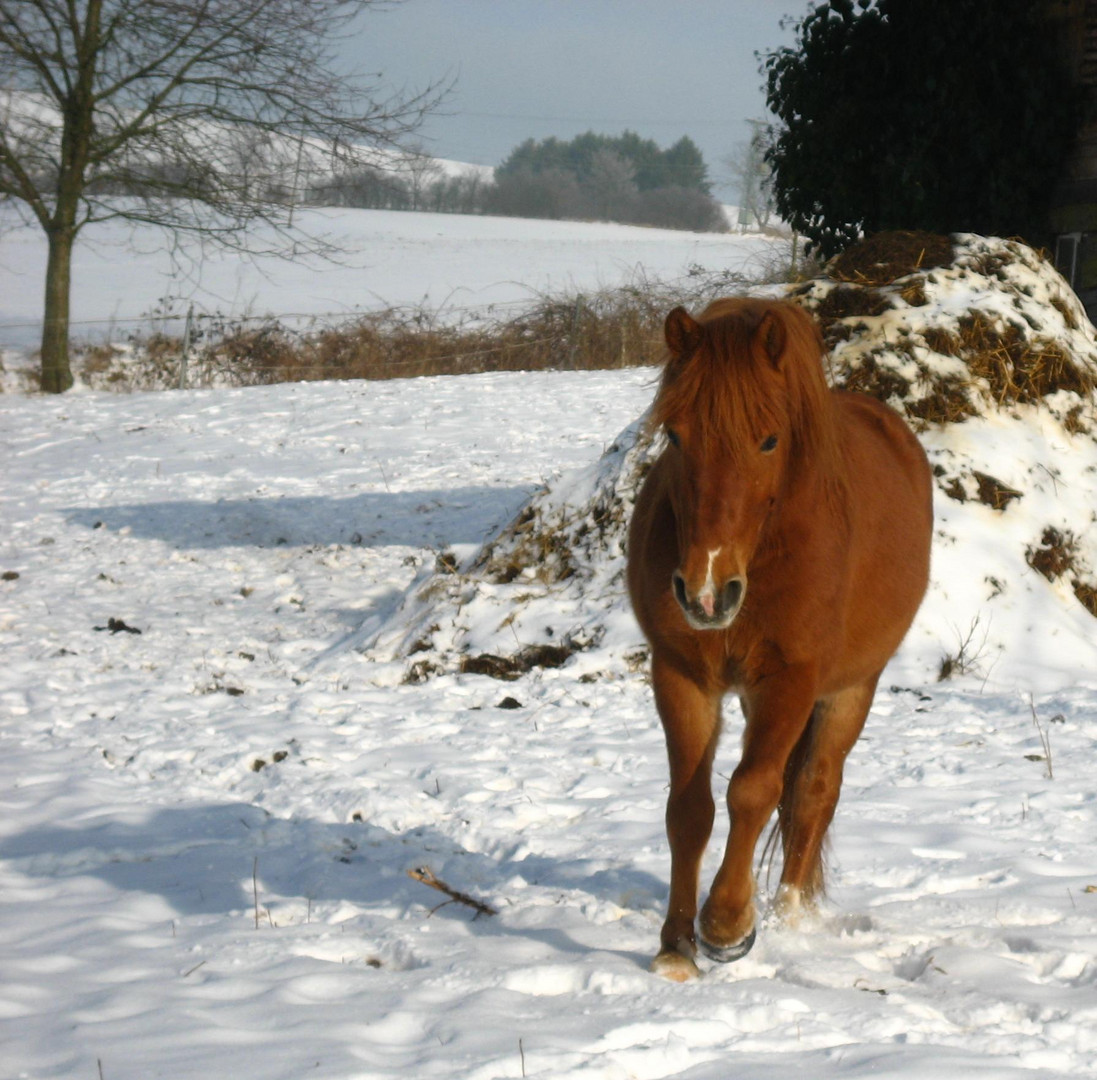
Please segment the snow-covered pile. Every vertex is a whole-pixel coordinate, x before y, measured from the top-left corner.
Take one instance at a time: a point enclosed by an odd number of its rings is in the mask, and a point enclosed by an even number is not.
[[[939,489],[932,591],[946,602],[927,604],[907,643],[913,680],[964,672],[1004,673],[1029,685],[1043,685],[1045,673],[1097,661],[1097,529],[1097,428],[1092,391],[1097,380],[1097,336],[1077,298],[1050,264],[1022,243],[965,235],[937,240],[937,259],[927,258],[919,237],[902,235],[891,242],[906,258],[873,264],[873,246],[863,247],[861,266],[848,256],[789,294],[819,317],[830,351],[832,383],[876,395],[906,414],[927,447]],[[535,495],[511,524],[482,548],[448,553],[414,583],[393,618],[371,640],[373,658],[407,661],[403,677],[413,682],[443,671],[478,671],[509,679],[534,666],[559,666],[574,657],[579,673],[589,678],[637,666],[644,658],[642,643],[628,610],[624,578],[624,548],[631,507],[643,475],[661,446],[639,420],[625,429],[599,461],[579,473],[565,476]],[[581,657],[597,645],[597,660]],[[1029,616],[1015,618],[1018,604]]]
[[[959,234],[937,259],[920,258],[933,239],[901,234],[881,241],[880,262],[841,256],[826,275],[795,290],[795,297],[820,318],[830,350],[831,377],[836,384],[878,395],[905,414],[927,448],[939,488],[932,591],[946,603],[926,605],[907,644],[928,664],[936,658],[946,676],[958,665],[1018,682],[1043,682],[1074,662],[1096,662],[1097,570],[1097,421],[1092,390],[1097,380],[1097,334],[1073,292],[1052,266],[1032,249],[1013,241]]]
[[[625,542],[631,509],[646,470],[657,450],[642,418],[629,425],[594,464],[564,476],[535,495],[501,533],[470,554],[446,553],[411,587],[404,602],[370,648],[376,658],[411,658],[403,678],[414,682],[446,670],[462,670],[512,678],[535,666],[557,667],[594,646],[603,646],[590,664],[578,661],[587,677],[605,673],[604,664],[620,660],[633,669],[644,659],[643,640],[625,604]]]

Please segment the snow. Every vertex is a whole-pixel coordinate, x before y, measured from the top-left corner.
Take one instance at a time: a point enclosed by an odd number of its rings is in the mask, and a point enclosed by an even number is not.
[[[1024,563],[1022,547],[1053,516],[1093,507],[1097,464],[1092,437],[1067,435],[1047,410],[994,416],[924,435],[932,456],[978,455],[1026,493],[1003,512],[938,494],[934,585],[907,644],[885,674],[863,738],[852,752],[832,837],[831,894],[818,915],[793,928],[765,913],[754,952],[685,986],[649,974],[667,894],[664,746],[645,677],[624,663],[633,629],[616,600],[607,634],[559,669],[536,669],[509,683],[450,670],[417,684],[402,681],[408,658],[368,648],[361,631],[397,626],[443,552],[468,560],[542,488],[579,502],[598,488],[653,391],[653,370],[498,374],[376,383],[334,383],[127,395],[0,396],[0,801],[0,1074],[6,1077],[202,1078],[668,1078],[782,1077],[1097,1076],[1097,694],[1093,621],[1064,584],[1051,585]],[[448,218],[413,226],[445,228],[451,246],[433,246],[439,280],[506,281],[483,231],[462,264],[454,231],[484,227]],[[986,575],[1002,576],[984,656],[971,673],[938,684],[935,667],[976,612],[990,612]],[[419,866],[499,912],[484,916],[407,876]],[[104,250],[87,311],[131,271]],[[730,704],[716,784],[733,769],[741,720]],[[509,265],[542,268],[554,243],[548,233]],[[702,876],[711,881],[723,836],[719,822]],[[583,251],[597,259],[599,226]],[[275,283],[263,305],[284,303]],[[760,901],[773,896],[762,868]]]
[[[324,237],[340,254],[335,261],[257,256],[253,260],[185,241],[172,254],[159,233],[115,221],[86,227],[73,255],[73,336],[95,339],[137,328],[147,333],[162,326],[164,313],[179,319],[193,302],[196,311],[239,317],[328,316],[328,320],[392,306],[420,306],[459,313],[491,306],[528,304],[542,293],[601,289],[646,279],[676,280],[696,264],[755,277],[785,256],[789,242],[770,237],[676,231],[623,225],[350,209],[299,209],[294,220],[305,234]],[[11,208],[0,207],[0,346],[29,348],[40,339],[46,251],[39,229],[18,224]],[[276,239],[258,234],[253,239],[257,250]],[[167,324],[170,333],[181,334],[181,322]]]

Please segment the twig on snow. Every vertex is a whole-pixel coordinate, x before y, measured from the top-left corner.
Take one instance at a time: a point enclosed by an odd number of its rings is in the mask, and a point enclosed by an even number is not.
[[[255,929],[259,929],[259,908],[257,878],[257,868],[258,858],[256,855],[253,860],[253,871],[252,876],[253,888],[254,910]]]
[[[492,916],[498,914],[497,910],[485,903],[455,889],[436,877],[430,867],[421,867],[408,870],[408,876],[421,883],[437,890],[448,896],[450,900],[444,903],[457,902],[476,910],[477,916],[481,914]]]
[[[1050,734],[1041,723],[1036,711],[1033,697],[1030,692],[1029,697],[1033,722],[1037,729],[1044,752],[1043,759],[1046,765],[1048,779],[1054,779]],[[1040,760],[1040,755],[1028,755],[1032,760]]]

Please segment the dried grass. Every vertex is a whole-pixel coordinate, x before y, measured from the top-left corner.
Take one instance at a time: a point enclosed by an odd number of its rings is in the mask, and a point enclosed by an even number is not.
[[[897,372],[878,363],[877,358],[871,354],[866,354],[859,364],[851,368],[843,384],[845,389],[869,394],[885,402],[893,398],[906,399],[911,389],[910,382]]]
[[[916,272],[950,265],[953,260],[953,242],[948,236],[916,231],[887,231],[868,237],[848,248],[828,264],[827,272],[834,280],[872,286],[886,285]]]
[[[1069,530],[1064,532],[1050,526],[1044,530],[1039,545],[1031,546],[1026,550],[1026,562],[1047,579],[1054,582],[1069,575],[1072,590],[1079,601],[1092,616],[1097,617],[1097,586],[1080,575],[1087,573],[1085,566],[1079,565],[1078,540]]]
[[[494,654],[481,654],[463,657],[460,664],[460,672],[470,674],[480,674],[505,681],[514,681],[534,668],[560,668],[579,648],[570,643],[560,645],[541,644],[528,646],[511,656],[502,656]]]
[[[856,317],[875,317],[890,309],[892,305],[889,297],[871,288],[852,287],[843,285],[830,290],[820,302],[815,311],[816,316],[825,327],[832,320]]]
[[[1051,305],[1057,310],[1063,319],[1065,324],[1070,330],[1075,331],[1081,328],[1074,309],[1063,298],[1056,296],[1052,296],[1049,301]]]
[[[903,401],[903,408],[907,415],[924,426],[931,423],[944,424],[961,422],[966,418],[977,415],[980,411],[969,392],[969,381],[958,376],[948,375],[931,380],[929,392],[917,399]]]
[[[1083,396],[1089,396],[1094,388],[1093,377],[1076,364],[1064,348],[1056,342],[1033,335],[1013,322],[1000,326],[982,312],[971,312],[959,319],[959,351],[973,377],[984,382],[991,396],[1000,406],[1007,403],[1033,403],[1051,394],[1064,390]]]
[[[525,370],[601,370],[658,364],[664,356],[662,327],[666,312],[678,304],[701,306],[717,296],[738,292],[781,269],[759,265],[751,278],[693,267],[684,282],[668,284],[639,277],[629,285],[593,293],[540,296],[515,315],[510,308],[464,313],[456,319],[453,312],[395,308],[364,314],[339,326],[314,330],[297,328],[277,320],[201,318],[188,362],[190,385],[259,385],[295,381],[398,378]],[[83,346],[78,367],[83,380],[100,389],[151,389],[177,385],[182,348],[181,339],[158,334],[132,336],[122,345]]]
[[[1001,512],[1005,510],[1011,501],[1022,499],[1022,492],[1012,488],[996,478],[988,474],[975,470],[972,474],[976,481],[978,490],[977,500],[992,509]]]
[[[1074,570],[1077,556],[1077,539],[1070,531],[1062,532],[1057,528],[1050,526],[1043,531],[1039,545],[1029,547],[1026,551],[1026,560],[1030,566],[1050,581],[1054,581]]]
[[[1075,579],[1072,584],[1073,590],[1076,596],[1090,614],[1097,618],[1097,588],[1092,584]]]

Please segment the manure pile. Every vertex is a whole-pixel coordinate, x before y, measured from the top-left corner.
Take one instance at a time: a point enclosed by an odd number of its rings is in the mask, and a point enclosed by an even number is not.
[[[868,239],[832,261],[822,276],[790,289],[788,296],[813,313],[823,329],[831,383],[878,396],[903,413],[928,450],[938,490],[931,590],[897,662],[904,678],[923,682],[962,674],[1038,687],[1041,669],[1097,657],[1097,335],[1074,294],[1046,259],[1021,243],[981,237],[894,233]],[[623,574],[627,526],[637,489],[663,441],[639,419],[622,432],[598,463],[563,477],[533,497],[513,522],[464,564],[446,557],[412,585],[398,610],[366,650],[373,660],[401,663],[402,678],[413,683],[441,673],[474,672],[511,680],[532,668],[568,665],[579,680],[618,676],[643,666],[646,651],[629,609]]]

